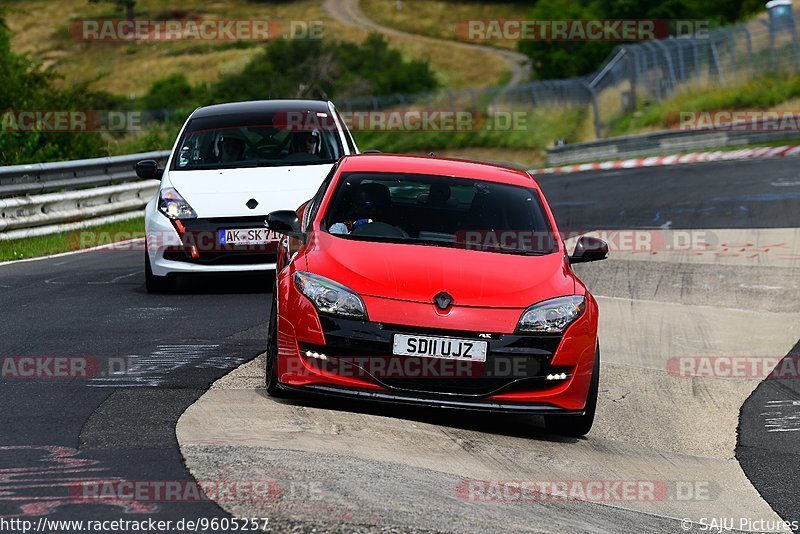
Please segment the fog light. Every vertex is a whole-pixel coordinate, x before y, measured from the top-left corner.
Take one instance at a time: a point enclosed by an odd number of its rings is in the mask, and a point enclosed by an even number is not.
[[[558,374],[551,374],[547,375],[546,380],[550,381],[557,380],[563,380],[567,378],[567,374],[565,373],[562,373]]]

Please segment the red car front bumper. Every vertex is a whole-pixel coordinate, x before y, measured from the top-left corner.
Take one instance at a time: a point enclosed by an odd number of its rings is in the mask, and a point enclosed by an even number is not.
[[[597,304],[588,293],[586,310],[563,334],[529,335],[516,332],[516,326],[524,310],[452,307],[447,313],[441,313],[428,304],[364,297],[370,321],[320,316],[310,302],[296,289],[291,276],[282,276],[279,282],[277,379],[283,389],[388,402],[483,410],[548,414],[582,414],[587,399],[597,346]],[[488,352],[485,364],[425,358],[419,359],[392,355],[392,340],[395,333],[456,337],[488,342]],[[547,378],[564,373],[566,379]]]

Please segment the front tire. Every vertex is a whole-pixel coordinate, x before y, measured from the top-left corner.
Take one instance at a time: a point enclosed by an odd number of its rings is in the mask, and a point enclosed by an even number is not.
[[[175,280],[167,276],[157,276],[153,274],[150,261],[149,253],[146,250],[145,255],[145,275],[146,289],[148,293],[168,293],[174,290],[175,284]]]
[[[586,435],[592,428],[596,410],[599,386],[600,362],[600,349],[597,345],[589,390],[586,403],[584,415],[578,416],[545,416],[545,426],[547,430],[553,433],[573,437],[581,437]]]
[[[278,344],[277,313],[277,287],[273,295],[268,328],[268,332],[267,349],[265,355],[265,387],[268,394],[273,397],[278,398],[286,397],[286,393],[279,388],[277,368]]]

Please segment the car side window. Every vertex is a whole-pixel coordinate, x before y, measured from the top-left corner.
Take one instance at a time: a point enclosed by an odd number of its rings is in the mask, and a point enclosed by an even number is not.
[[[351,134],[344,121],[341,116],[337,109],[336,114],[337,118],[341,125],[344,132],[346,141],[348,148],[350,154],[357,154],[358,152],[356,148]]]
[[[312,199],[304,214],[302,228],[304,232],[309,231],[311,222],[315,218],[322,200],[329,185],[338,167],[338,164],[334,164],[331,170],[322,183]]]

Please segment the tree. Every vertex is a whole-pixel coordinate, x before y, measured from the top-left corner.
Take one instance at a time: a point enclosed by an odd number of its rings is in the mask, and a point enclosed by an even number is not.
[[[90,131],[48,132],[40,129],[20,130],[16,122],[19,112],[42,110],[85,110],[98,109],[98,104],[105,105],[112,101],[107,95],[92,92],[82,85],[67,89],[57,89],[53,83],[55,76],[51,71],[41,70],[40,66],[26,56],[12,52],[10,44],[10,33],[0,18],[0,78],[3,82],[3,89],[0,94],[0,165],[5,165],[93,157],[107,155],[106,145],[99,133]]]
[[[665,21],[688,20],[707,20],[714,26],[733,23],[764,9],[763,0],[662,0],[658,2],[651,0],[538,0],[529,13],[529,20],[574,20],[605,19],[640,20],[652,19]],[[518,49],[532,58],[536,75],[541,79],[564,78],[589,74],[601,67],[603,62],[613,51],[616,46],[625,43],[594,41],[524,41],[519,43]]]
[[[250,61],[241,72],[224,75],[210,88],[210,100],[214,102],[272,98],[333,98],[344,95],[350,97],[429,91],[437,86],[435,75],[426,61],[405,61],[400,52],[391,48],[382,36],[373,33],[362,44],[317,40],[292,39],[272,41],[265,46],[264,50]]]

